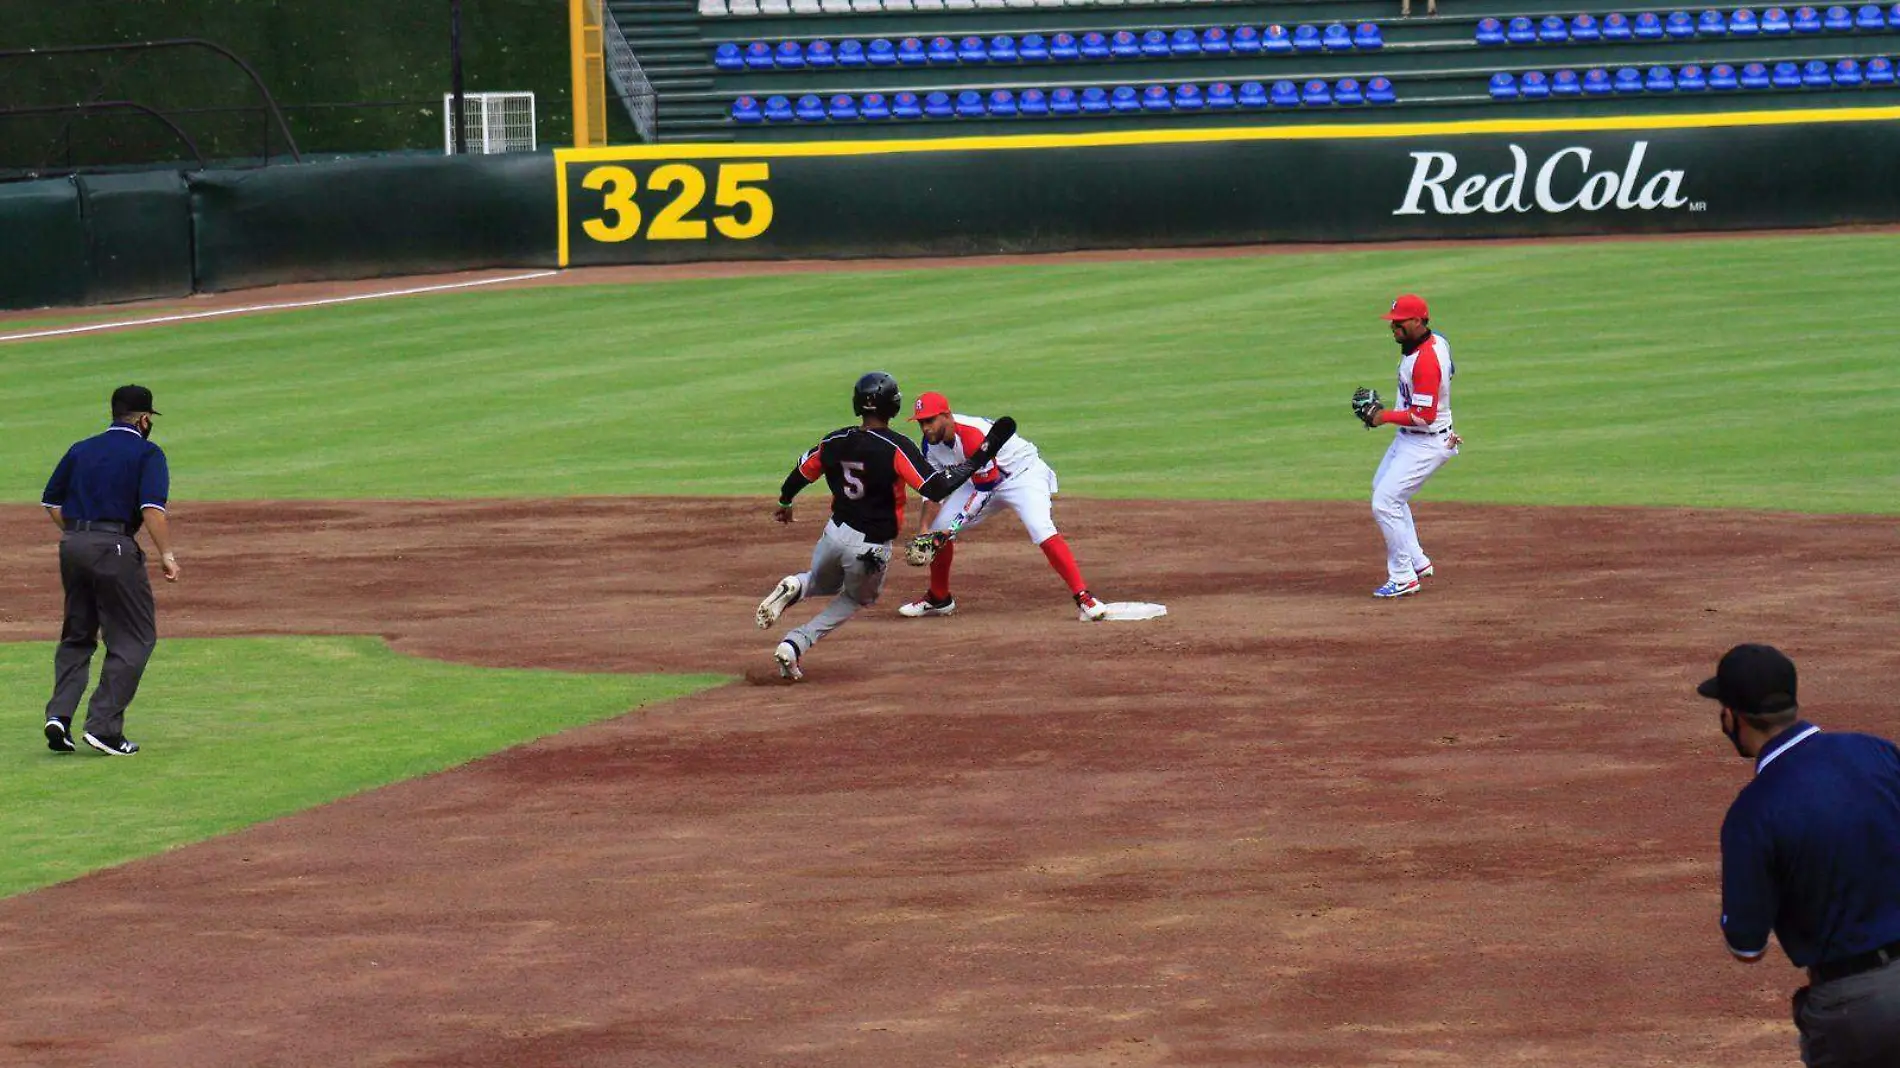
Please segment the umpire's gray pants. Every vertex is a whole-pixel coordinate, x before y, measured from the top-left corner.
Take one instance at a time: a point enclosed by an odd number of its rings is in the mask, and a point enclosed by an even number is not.
[[[874,604],[880,593],[891,554],[890,543],[873,543],[853,528],[835,521],[829,521],[814,550],[810,570],[797,576],[801,584],[801,598],[836,595],[832,601],[806,624],[790,631],[783,640],[792,642],[802,656],[820,639],[846,622],[861,609]]]
[[[122,737],[124,712],[133,699],[156,644],[155,606],[144,554],[132,537],[102,532],[68,532],[61,540],[59,554],[65,597],[65,614],[60,643],[55,656],[55,684],[45,717],[70,724],[88,682],[90,664],[102,630],[108,654],[88,707],[84,730],[100,738]]]
[[[1794,1020],[1800,1032],[1800,1050],[1803,1063],[1810,1068],[1893,1068],[1900,1063],[1900,961],[1874,970],[1800,989],[1794,996]]]

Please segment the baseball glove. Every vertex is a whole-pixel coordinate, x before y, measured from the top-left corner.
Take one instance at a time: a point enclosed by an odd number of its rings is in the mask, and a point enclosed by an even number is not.
[[[918,534],[907,543],[905,551],[905,560],[909,565],[921,567],[930,564],[939,550],[952,539],[953,535],[946,531],[933,531]]]
[[[1385,409],[1377,390],[1361,387],[1355,390],[1352,399],[1352,412],[1369,430],[1378,425],[1379,418]]]

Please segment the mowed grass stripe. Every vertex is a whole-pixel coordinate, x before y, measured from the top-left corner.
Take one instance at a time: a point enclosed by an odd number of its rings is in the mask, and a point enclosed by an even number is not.
[[[1427,491],[1435,498],[1514,503],[1689,505],[1832,511],[1900,512],[1900,476],[1885,446],[1884,389],[1891,344],[1871,298],[1900,265],[1900,236],[1873,234],[1302,253],[1235,259],[904,270],[457,294],[327,308],[19,346],[6,352],[9,435],[0,438],[0,483],[11,500],[31,500],[65,443],[95,428],[103,396],[123,380],[158,389],[179,499],[559,496],[589,494],[771,494],[797,452],[848,417],[848,385],[864,369],[891,370],[910,396],[934,387],[971,414],[1014,414],[1060,472],[1065,493],[1107,497],[1350,499],[1362,497],[1387,434],[1362,432],[1347,414],[1346,396],[1360,383],[1391,393],[1395,350],[1377,316],[1398,291],[1425,293],[1459,360],[1455,408],[1469,447]]]

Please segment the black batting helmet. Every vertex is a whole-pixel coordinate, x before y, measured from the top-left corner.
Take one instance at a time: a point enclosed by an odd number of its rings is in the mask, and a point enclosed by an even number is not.
[[[860,377],[855,384],[853,394],[853,412],[861,416],[872,415],[887,419],[894,418],[902,406],[902,396],[897,382],[891,375],[881,372],[871,372]]]

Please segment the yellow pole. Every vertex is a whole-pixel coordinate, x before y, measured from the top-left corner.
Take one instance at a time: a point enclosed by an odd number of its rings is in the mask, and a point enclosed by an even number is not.
[[[581,149],[606,143],[603,37],[599,7],[600,0],[570,0],[570,59],[573,95],[574,146]]]

